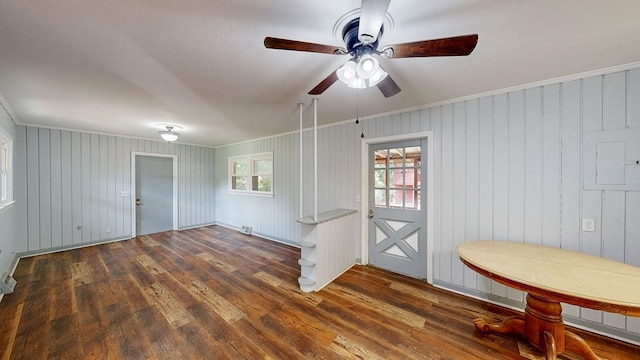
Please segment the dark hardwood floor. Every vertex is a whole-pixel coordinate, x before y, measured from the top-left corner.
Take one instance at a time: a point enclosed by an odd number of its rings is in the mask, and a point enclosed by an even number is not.
[[[476,316],[497,320],[514,314],[508,310],[434,288],[421,281],[367,266],[355,266],[320,292],[302,293],[297,286],[299,249],[213,226],[141,237],[130,240],[22,259],[14,275],[18,283],[13,294],[6,295],[0,304],[0,359],[296,359],[311,358],[334,359],[539,359],[540,353],[528,347],[522,338],[478,333],[471,322]],[[575,330],[591,344],[595,352],[605,359],[639,359],[640,347]],[[575,359],[570,353],[563,358]]]

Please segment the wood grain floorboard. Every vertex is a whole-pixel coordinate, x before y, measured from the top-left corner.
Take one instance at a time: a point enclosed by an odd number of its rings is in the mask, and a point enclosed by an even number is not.
[[[298,287],[300,249],[215,226],[200,228],[149,235],[119,242],[30,257],[20,261],[14,275],[18,282],[14,293],[5,296],[0,304],[0,360],[21,359],[445,359],[541,359],[541,353],[530,347],[522,337],[479,333],[471,322],[476,317],[498,320],[516,314],[510,310],[435,288],[422,281],[368,266],[355,266],[319,292],[303,293]],[[586,339],[603,359],[620,360],[640,359],[640,347],[579,330],[571,329]],[[565,352],[560,359],[578,359],[577,355]]]

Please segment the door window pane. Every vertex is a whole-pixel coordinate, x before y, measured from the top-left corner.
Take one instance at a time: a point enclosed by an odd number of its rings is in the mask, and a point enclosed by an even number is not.
[[[401,189],[389,189],[389,207],[392,208],[403,208],[403,195],[404,191]]]
[[[404,181],[404,170],[402,169],[390,169],[389,172],[389,187],[392,187],[399,188],[403,187]]]
[[[387,191],[386,189],[375,189],[374,191],[374,195],[375,207],[387,207],[386,195]]]
[[[387,170],[385,169],[378,169],[374,170],[374,187],[377,188],[385,188],[387,185]]]
[[[397,147],[385,149],[379,149],[374,151],[374,173],[373,180],[375,203],[376,207],[398,208],[412,210],[420,210],[421,172],[421,146],[409,146],[407,147]]]
[[[387,166],[387,162],[388,152],[385,148],[385,150],[379,150],[375,151],[374,167],[377,168],[386,168]]]
[[[405,190],[404,195],[405,193],[405,209],[416,210],[420,210],[420,190]]]
[[[389,149],[389,167],[392,168],[402,167],[404,163],[404,148],[392,148],[394,149]]]

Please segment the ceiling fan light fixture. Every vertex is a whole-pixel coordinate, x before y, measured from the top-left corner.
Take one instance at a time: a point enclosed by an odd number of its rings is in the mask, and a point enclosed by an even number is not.
[[[337,70],[337,75],[340,80],[348,85],[351,81],[352,83],[356,77],[357,73],[357,66],[354,60],[353,59],[349,61],[344,65]]]
[[[377,73],[380,68],[378,60],[369,54],[364,54],[360,59],[357,66],[357,73],[360,78],[365,79],[369,79]]]
[[[368,83],[369,87],[371,87],[375,86],[383,80],[388,76],[388,73],[384,71],[381,67],[378,67],[378,70],[368,79]]]
[[[162,139],[168,142],[173,142],[177,140],[180,134],[171,130],[175,127],[167,125],[166,128],[167,130],[159,132]]]
[[[366,81],[364,79],[357,77],[356,77],[350,82],[346,84],[351,88],[362,89],[367,87]]]

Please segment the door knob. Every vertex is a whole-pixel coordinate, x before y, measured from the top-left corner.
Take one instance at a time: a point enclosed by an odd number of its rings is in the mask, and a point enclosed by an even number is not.
[[[373,218],[373,210],[371,209],[369,209],[368,213],[368,217],[369,219]]]
[[[136,205],[141,205],[142,204],[139,198],[137,199],[136,200]]]

